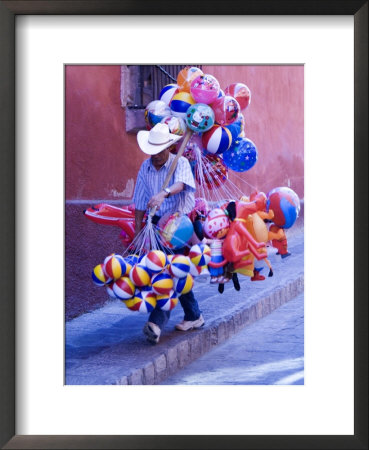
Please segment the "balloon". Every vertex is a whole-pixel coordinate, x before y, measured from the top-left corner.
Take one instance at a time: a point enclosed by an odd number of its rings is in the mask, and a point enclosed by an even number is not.
[[[250,169],[254,166],[257,161],[258,157],[258,153],[254,143],[250,140],[246,138],[237,139],[230,149],[223,153],[224,163],[231,169],[237,172],[242,172],[246,171]]]
[[[177,117],[172,115],[164,117],[161,121],[161,123],[164,123],[168,125],[170,133],[178,135],[183,136],[186,130],[186,125],[184,121],[181,117]]]
[[[228,178],[228,169],[223,160],[220,156],[215,155],[208,153],[201,158],[201,164],[198,164],[195,169],[195,179],[201,186],[204,182],[209,190],[220,187]]]
[[[189,254],[189,257],[191,261],[195,266],[202,267],[208,264],[211,258],[211,250],[209,246],[205,244],[201,243],[200,243],[191,247]]]
[[[166,254],[163,251],[159,250],[151,250],[147,255],[145,261],[145,263],[148,269],[152,272],[156,273],[160,272],[165,268],[168,263]]]
[[[171,106],[171,112],[174,116],[183,118],[184,120],[186,117],[187,111],[190,106],[196,103],[195,102],[195,101],[189,93],[185,92],[179,92],[179,93],[175,95],[172,99]]]
[[[214,124],[214,112],[210,106],[202,103],[197,103],[190,106],[187,111],[186,117],[187,125],[192,131],[199,132],[204,132],[210,129]]]
[[[168,295],[173,289],[173,281],[172,276],[168,274],[163,272],[154,275],[151,280],[152,288],[155,293],[159,295]]]
[[[127,262],[121,255],[117,254],[112,254],[105,258],[104,263],[104,269],[106,274],[112,279],[116,280],[124,276],[128,276],[129,273],[132,267],[132,265]]]
[[[296,193],[291,189],[287,187],[277,187],[270,191],[267,195],[267,210],[273,210],[274,214],[273,222],[278,226],[285,229],[290,228],[295,222],[298,216],[300,209],[300,201]]]
[[[152,311],[155,307],[157,302],[156,301],[156,294],[151,291],[136,291],[136,292],[133,298],[123,301],[127,308],[133,311],[137,311],[141,313],[148,313]]]
[[[122,277],[117,280],[113,283],[112,289],[116,297],[121,300],[126,300],[133,297],[133,296],[135,292],[135,287],[130,278],[126,277]]]
[[[192,81],[198,76],[203,74],[202,70],[196,67],[186,67],[180,71],[177,77],[177,83],[179,87],[180,91],[184,91],[189,93],[190,91]]]
[[[178,299],[177,294],[173,289],[169,294],[165,295],[157,295],[156,300],[157,298],[157,305],[161,310],[168,311],[172,310],[178,303]]]
[[[169,107],[173,97],[173,96],[179,92],[179,88],[177,84],[169,84],[165,86],[164,86],[161,91],[159,95],[159,99],[164,102]]]
[[[217,124],[223,125],[227,125],[232,123],[236,121],[238,117],[240,111],[240,107],[237,101],[232,97],[228,95],[224,95],[226,96],[220,97],[211,104],[215,115],[215,120]]]
[[[238,102],[242,110],[246,109],[249,105],[251,101],[251,94],[250,90],[245,84],[241,83],[234,83],[230,85],[225,89],[225,94],[234,97]]]
[[[104,268],[104,264],[100,264],[96,266],[95,267],[92,272],[92,279],[95,284],[99,286],[102,286],[111,282],[112,280],[105,272]]]
[[[223,209],[218,208],[214,208],[216,209],[211,210],[207,216],[204,223],[204,231],[207,237],[213,239],[219,239],[225,237],[228,231],[230,224],[229,220]]]
[[[185,277],[181,278],[174,278],[174,290],[180,295],[186,294],[192,290],[194,282],[192,275],[189,272]]]
[[[253,261],[252,256],[259,260],[267,257],[265,242],[257,242],[252,225],[253,221],[251,216],[262,209],[264,204],[260,198],[252,202],[235,201],[236,211],[236,217],[230,224],[229,230],[223,244],[223,255],[228,262],[233,262],[235,269],[250,265]]]
[[[209,104],[215,101],[219,95],[220,87],[219,83],[214,76],[207,74],[203,74],[205,75],[200,75],[193,80],[191,84],[190,93],[197,103]]]
[[[195,217],[201,216],[205,218],[210,210],[209,204],[205,198],[200,197],[195,199],[195,205],[189,216],[192,222],[197,218]]]
[[[240,137],[245,137],[245,122],[244,117],[242,113],[239,113],[239,116],[237,120],[231,124],[225,126],[231,132],[232,138],[232,145],[236,139]]]
[[[140,263],[134,265],[131,270],[129,274],[130,281],[131,280],[134,284],[134,285],[139,287],[146,286],[150,285],[151,277],[151,275],[147,268],[142,263],[142,261],[138,262]]]
[[[219,125],[214,125],[213,127],[202,135],[202,144],[205,150],[210,153],[215,154],[219,154],[227,150],[230,146],[232,142],[232,135],[229,129],[226,128]]]
[[[169,267],[168,268],[169,273],[174,277],[178,278],[182,278],[184,277],[189,273],[190,269],[190,261],[188,257],[183,255],[174,255],[171,262]]]
[[[178,249],[184,247],[187,242],[191,237],[193,233],[193,225],[191,221],[187,215],[182,215],[177,212],[173,214],[166,214],[162,216],[158,223],[159,233],[163,242],[165,246],[171,249]]]
[[[113,290],[114,281],[111,282],[105,285],[106,289],[107,292],[110,298],[116,299],[118,298],[115,294]]]
[[[165,102],[160,100],[154,100],[147,105],[145,109],[145,121],[148,129],[150,129],[158,123],[160,123],[163,118],[171,114],[171,109],[167,106]]]

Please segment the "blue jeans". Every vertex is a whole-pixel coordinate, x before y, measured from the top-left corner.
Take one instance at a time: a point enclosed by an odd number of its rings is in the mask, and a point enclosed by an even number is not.
[[[188,321],[192,321],[196,320],[200,317],[201,313],[197,300],[196,300],[192,291],[189,292],[189,293],[179,296],[179,300],[182,307],[184,311],[184,320]],[[158,325],[160,329],[163,329],[169,319],[171,311],[162,311],[159,307],[155,307],[155,309],[151,312],[148,320]],[[176,254],[183,254],[184,249],[176,250]]]

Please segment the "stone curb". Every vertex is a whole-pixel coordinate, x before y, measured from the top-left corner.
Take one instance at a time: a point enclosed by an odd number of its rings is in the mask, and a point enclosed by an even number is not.
[[[214,320],[208,324],[206,328],[200,329],[193,333],[185,333],[180,341],[173,344],[169,344],[165,351],[147,363],[144,367],[136,369],[129,375],[117,380],[114,384],[119,385],[150,385],[159,384],[167,378],[183,368],[190,363],[225,341],[245,327],[268,315],[273,311],[303,292],[304,288],[304,275],[301,276],[282,287],[275,289],[264,297],[260,298],[257,302],[248,307],[239,309],[221,319]]]

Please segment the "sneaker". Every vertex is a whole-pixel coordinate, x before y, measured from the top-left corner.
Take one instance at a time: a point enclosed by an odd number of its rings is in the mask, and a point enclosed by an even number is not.
[[[160,338],[161,330],[157,325],[151,322],[147,322],[144,327],[143,331],[146,336],[148,341],[154,344],[158,343]]]
[[[178,330],[182,331],[186,331],[199,328],[203,326],[205,322],[203,317],[201,314],[200,317],[197,319],[193,321],[187,321],[183,320],[183,321],[175,325],[175,328]]]

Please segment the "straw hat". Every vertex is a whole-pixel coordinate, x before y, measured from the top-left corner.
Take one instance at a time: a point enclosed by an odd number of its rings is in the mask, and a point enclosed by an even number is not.
[[[182,136],[177,135],[169,133],[169,128],[167,124],[157,123],[150,131],[142,130],[138,132],[137,137],[138,144],[141,150],[145,153],[149,155],[154,155],[159,153],[170,146],[176,143]]]

